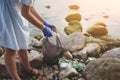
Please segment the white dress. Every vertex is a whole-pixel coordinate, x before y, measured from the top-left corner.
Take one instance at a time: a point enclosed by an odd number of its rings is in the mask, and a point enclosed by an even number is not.
[[[33,0],[0,0],[0,46],[7,48],[9,48],[14,50],[27,49],[27,48],[29,44],[29,28],[27,22],[26,23],[24,19],[23,21],[23,18],[20,13],[21,13],[20,10],[20,5],[23,4],[30,6],[32,6],[32,4]]]

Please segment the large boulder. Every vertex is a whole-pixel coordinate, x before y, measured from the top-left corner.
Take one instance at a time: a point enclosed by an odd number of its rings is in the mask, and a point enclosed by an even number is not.
[[[107,51],[100,57],[103,58],[109,58],[107,57],[112,58],[116,58],[120,59],[120,48],[114,48],[112,49]]]
[[[93,36],[96,37],[106,35],[108,34],[108,31],[106,27],[102,25],[98,25],[94,24],[93,26],[88,28],[87,32]]]
[[[107,27],[107,25],[103,22],[98,22],[93,25],[101,25],[105,27]]]
[[[88,64],[84,70],[83,69],[83,74],[86,79],[87,80],[120,80],[120,59],[112,58],[99,58],[101,59],[94,60],[88,63]]]
[[[63,48],[64,48],[73,52],[74,51],[79,50],[83,48],[85,44],[85,40],[84,35],[81,34],[81,32],[77,32],[73,33],[67,36],[60,36],[60,40]]]
[[[86,44],[86,45],[78,54],[79,56],[80,54],[80,56],[83,60],[87,60],[88,57],[99,57],[100,56],[101,48],[99,44],[95,43],[90,43]]]
[[[74,32],[82,32],[82,28],[81,24],[72,24],[74,25],[69,25],[64,28],[64,30],[66,33],[68,35]]]

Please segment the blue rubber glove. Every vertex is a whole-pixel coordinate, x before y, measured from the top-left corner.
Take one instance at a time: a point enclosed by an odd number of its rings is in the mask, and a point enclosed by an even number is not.
[[[47,37],[51,37],[52,36],[52,32],[50,28],[46,27],[43,31],[44,36]]]
[[[54,25],[52,25],[46,22],[42,23],[47,27],[51,28],[51,30]]]

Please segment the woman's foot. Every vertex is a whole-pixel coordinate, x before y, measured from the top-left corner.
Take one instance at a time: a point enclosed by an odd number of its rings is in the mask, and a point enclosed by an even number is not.
[[[43,71],[38,69],[31,68],[30,70],[25,71],[27,75],[32,76],[42,76],[43,75]]]
[[[41,70],[36,69],[32,68],[30,71],[31,74],[36,76],[43,75],[43,71]]]

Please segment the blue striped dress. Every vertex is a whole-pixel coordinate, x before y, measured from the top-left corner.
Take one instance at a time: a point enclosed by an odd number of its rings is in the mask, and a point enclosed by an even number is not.
[[[20,7],[21,9],[21,4],[25,4],[26,5],[31,6],[33,1],[31,0],[0,0],[0,46],[7,48],[9,48],[14,50],[27,49],[29,42],[29,29],[27,20],[26,20],[22,17],[20,13],[21,13],[20,10],[21,12]]]

